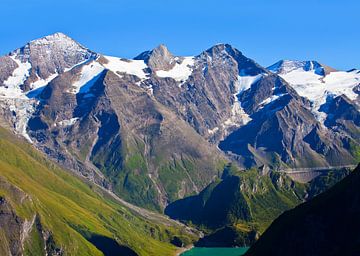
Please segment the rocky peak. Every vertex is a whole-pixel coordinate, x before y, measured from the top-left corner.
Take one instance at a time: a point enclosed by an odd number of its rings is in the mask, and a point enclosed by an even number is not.
[[[96,58],[97,54],[91,51],[78,43],[74,40],[62,33],[56,33],[45,37],[31,41],[24,46],[11,52],[9,56],[20,61],[22,63],[27,63],[31,64],[28,77],[25,82],[24,89],[29,89],[31,83],[35,82],[42,79],[47,79],[53,75],[61,73],[68,69],[69,69],[78,64],[90,59]]]
[[[45,53],[50,54],[50,52],[54,51],[59,54],[67,54],[67,52],[90,52],[89,50],[71,38],[66,35],[62,33],[56,33],[37,39],[31,41],[24,46],[11,52],[10,55],[17,55],[18,58],[26,62],[31,57],[31,52],[33,51],[45,54]]]
[[[59,32],[53,34],[45,36],[41,38],[30,41],[30,44],[38,44],[43,45],[55,43],[62,43],[67,41],[70,42],[74,42],[76,43],[73,39],[63,33]]]
[[[133,59],[138,60],[144,60],[147,65],[153,70],[170,70],[175,64],[176,63],[175,58],[165,45],[161,44],[158,46],[150,51],[145,51]]]
[[[237,63],[238,71],[240,75],[254,76],[260,74],[269,72],[251,59],[243,55],[242,52],[235,48],[229,44],[225,44],[221,43],[223,44],[218,44],[201,53],[198,57],[209,62],[216,63],[221,66],[223,65],[224,61],[229,60],[233,60],[227,63]]]
[[[206,50],[205,52],[212,56],[221,55],[229,55],[227,54],[233,55],[233,53],[240,53],[240,54],[242,53],[235,48],[230,45],[231,44],[219,43],[221,44],[217,44]]]
[[[220,43],[222,44],[217,44],[211,47],[205,51],[200,54],[199,57],[204,58],[204,57],[208,59],[210,61],[214,61],[218,60],[222,61],[222,60],[230,57],[234,58],[236,56],[243,56],[241,52],[235,48],[228,44],[226,44]]]

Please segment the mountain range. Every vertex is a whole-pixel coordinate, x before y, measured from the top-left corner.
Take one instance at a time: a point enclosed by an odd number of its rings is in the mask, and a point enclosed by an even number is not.
[[[227,162],[235,162],[241,169],[267,165],[270,169],[295,171],[302,168],[338,167],[356,164],[359,159],[359,122],[358,101],[360,70],[338,71],[314,61],[281,61],[267,68],[261,66],[228,44],[216,45],[196,56],[186,57],[175,56],[163,45],[142,53],[133,59],[112,57],[93,52],[62,33],[57,33],[30,42],[24,46],[0,58],[0,98],[2,123],[24,137],[35,146],[61,165],[118,194],[128,201],[143,207],[160,211],[169,203],[183,197],[200,191],[221,174]]]
[[[105,244],[121,253],[133,255],[167,255],[175,253],[175,246],[185,246],[199,240],[197,246],[245,246],[253,244],[279,215],[326,190],[350,173],[350,169],[360,162],[360,70],[340,71],[315,61],[282,60],[268,67],[263,67],[229,44],[218,44],[194,56],[175,56],[162,44],[131,59],[109,56],[88,49],[61,32],[32,41],[0,58],[0,127],[0,148],[1,152],[0,207],[6,230],[1,232],[0,250],[15,255],[27,254],[29,246],[39,249],[39,254],[61,255],[65,252],[107,255]],[[166,218],[162,213],[186,223],[188,226]],[[65,206],[58,208],[54,201],[62,202]],[[73,244],[67,238],[67,234],[75,240]],[[54,211],[59,214],[46,215]]]

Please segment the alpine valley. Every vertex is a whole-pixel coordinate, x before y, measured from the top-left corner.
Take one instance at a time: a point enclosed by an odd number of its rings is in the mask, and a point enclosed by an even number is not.
[[[350,173],[360,161],[360,70],[339,71],[315,61],[298,61],[282,60],[267,68],[263,67],[228,44],[218,44],[194,56],[175,56],[162,44],[131,59],[107,56],[88,49],[62,33],[57,33],[30,42],[0,58],[0,194],[0,255],[176,255],[180,248],[193,244],[197,246],[251,246],[279,215],[323,192]]]

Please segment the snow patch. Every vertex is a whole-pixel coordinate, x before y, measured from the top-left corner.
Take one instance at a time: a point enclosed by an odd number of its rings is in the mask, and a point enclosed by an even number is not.
[[[208,133],[211,135],[215,134],[219,129],[220,128],[216,127],[212,129],[208,129]]]
[[[284,94],[273,95],[262,101],[259,105],[263,107],[268,104],[273,102],[285,95],[287,95],[287,93],[282,93]]]
[[[150,85],[147,85],[142,88],[146,88],[144,89],[148,91],[147,92],[151,95],[153,95],[153,87],[150,83]],[[141,86],[141,82],[138,82],[137,85],[140,86]]]
[[[19,98],[24,97],[24,95],[20,87],[25,81],[29,75],[30,69],[31,69],[31,65],[28,61],[24,63],[19,60],[14,57],[16,56],[10,56],[17,64],[18,66],[13,72],[11,76],[9,77],[3,82],[4,86],[0,88],[0,97],[7,98]]]
[[[68,120],[64,120],[57,122],[57,125],[62,126],[71,126],[75,124],[79,119],[77,116],[76,118],[72,118]]]
[[[46,79],[40,79],[35,82],[31,84],[31,89],[34,90],[45,86],[49,83],[55,78],[58,76],[58,73],[54,73],[54,74],[50,76]]]
[[[236,83],[235,84],[235,88],[236,92],[233,95],[234,99],[234,103],[232,107],[231,117],[228,119],[223,123],[223,127],[225,128],[233,126],[240,127],[238,126],[244,125],[251,121],[251,119],[248,114],[247,115],[241,105],[241,103],[238,98],[239,95],[243,92],[251,88],[251,85],[257,82],[263,75],[264,74],[260,74],[255,76],[247,76],[244,72],[240,72],[240,74]]]
[[[98,76],[104,71],[104,67],[100,64],[97,62],[92,61],[88,64],[83,66],[81,72],[80,76],[78,80],[72,84],[72,87],[68,92],[75,94],[80,93],[87,93],[93,85],[95,83],[94,78]]]
[[[238,95],[242,92],[247,90],[250,89],[251,85],[257,82],[263,75],[261,74],[254,76],[248,76],[242,71],[238,77],[238,82],[236,85],[237,95]]]
[[[172,78],[178,82],[181,82],[180,87],[185,82],[186,82],[193,71],[193,67],[195,62],[195,58],[193,57],[185,57],[181,63],[176,63],[174,67],[170,70],[166,71],[164,70],[160,70],[156,71],[156,75],[163,78],[168,77]]]
[[[147,67],[146,63],[142,60],[127,60],[115,57],[105,56],[105,57],[108,61],[108,63],[102,65],[106,68],[112,71],[118,75],[119,76],[118,72],[137,76],[138,77],[143,80],[147,78],[148,74],[143,70],[147,68]]]

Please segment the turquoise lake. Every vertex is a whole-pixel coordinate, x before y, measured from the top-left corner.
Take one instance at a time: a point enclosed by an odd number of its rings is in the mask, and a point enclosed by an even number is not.
[[[190,250],[183,253],[181,256],[240,256],[244,254],[248,249],[247,247],[233,248],[209,248],[195,247]]]

